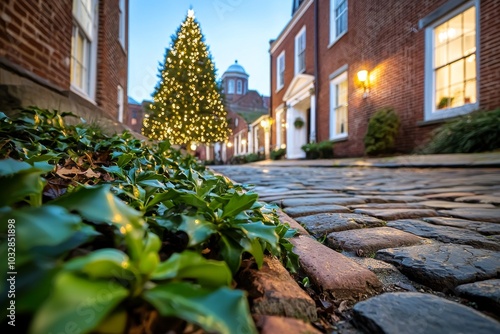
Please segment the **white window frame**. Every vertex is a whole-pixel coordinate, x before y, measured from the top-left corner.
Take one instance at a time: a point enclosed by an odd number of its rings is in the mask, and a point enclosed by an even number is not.
[[[279,55],[277,58],[276,63],[276,73],[277,91],[282,90],[280,89],[284,87],[285,81],[284,76],[285,78],[285,51],[283,50]]]
[[[119,30],[118,39],[123,49],[125,50],[126,30],[126,0],[119,0]]]
[[[449,118],[469,113],[479,108],[479,64],[480,60],[479,55],[479,6],[477,0],[473,0],[468,2],[461,6],[451,11],[427,27],[425,31],[425,63],[424,116],[424,121],[430,121]],[[474,6],[476,9],[476,58],[476,102],[449,109],[441,110],[436,110],[435,80],[434,65],[434,29],[459,14]]]
[[[336,86],[345,81],[347,82],[348,76],[348,72],[344,71],[336,76],[330,80],[330,127],[329,131],[330,135],[330,140],[338,139],[347,138],[348,134],[348,121],[344,133],[337,134],[335,133],[336,125],[336,115],[337,109],[342,106],[337,106],[337,93]],[[346,103],[345,107],[347,108],[348,106]],[[348,115],[348,108],[347,110],[347,117]],[[348,97],[348,91],[347,94]]]
[[[304,25],[295,38],[295,74],[299,74],[305,72],[306,66],[306,28]],[[299,62],[299,60],[302,55],[303,57],[303,62]],[[303,42],[303,50],[301,47],[301,39]],[[303,65],[302,69],[301,67],[300,69],[299,65]]]
[[[228,85],[227,94],[234,94],[235,92],[235,83],[233,79],[229,79],[231,80],[228,80]]]
[[[97,50],[98,13],[98,0],[88,0],[90,8],[86,8],[84,4],[81,0],[74,0],[72,10],[73,22],[72,41],[71,50],[70,87],[72,91],[91,101],[95,102],[96,88]],[[84,76],[82,85],[73,81],[73,74],[76,70],[77,65],[75,52],[76,48],[76,38],[79,34],[85,39],[84,46],[84,55],[83,64],[85,71],[81,74]]]
[[[330,42],[329,47],[331,46],[344,35],[348,32],[348,0],[334,0],[330,0]],[[337,31],[337,20],[343,15],[345,15],[346,23],[345,30],[341,32]],[[344,2],[345,1],[346,5],[344,10],[337,16],[336,10],[340,4]]]
[[[117,110],[118,108],[117,118],[120,123],[123,123],[124,117],[124,90],[122,86],[118,84],[117,89]]]
[[[242,94],[243,90],[243,85],[241,80],[237,80],[236,85],[236,93],[238,94]]]

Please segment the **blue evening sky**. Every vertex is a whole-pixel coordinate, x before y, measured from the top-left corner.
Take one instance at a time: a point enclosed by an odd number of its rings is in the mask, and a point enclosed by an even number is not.
[[[249,75],[249,89],[256,89],[261,94],[270,95],[270,88],[269,40],[276,38],[290,20],[292,1],[286,0],[129,0],[129,72],[128,95],[139,102],[146,99],[150,100],[157,81],[159,62],[163,62],[166,47],[170,44],[172,36],[184,19],[191,5],[200,25],[216,66],[218,78],[237,59]]]

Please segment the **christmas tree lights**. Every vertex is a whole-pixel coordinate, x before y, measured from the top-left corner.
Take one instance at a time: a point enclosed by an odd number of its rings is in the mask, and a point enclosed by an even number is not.
[[[187,144],[191,143],[206,144],[226,141],[230,132],[228,125],[226,112],[216,79],[216,70],[199,24],[195,18],[194,11],[189,10],[184,21],[177,30],[176,35],[172,36],[172,43],[166,51],[163,68],[160,68],[159,81],[156,87],[153,96],[154,101],[145,117],[142,131],[145,136],[158,140],[168,140],[174,144]]]

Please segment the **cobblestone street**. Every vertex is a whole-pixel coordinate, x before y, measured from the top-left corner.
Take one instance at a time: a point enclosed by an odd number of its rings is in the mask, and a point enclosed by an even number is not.
[[[329,293],[335,299],[356,301],[352,311],[352,323],[356,325],[344,332],[358,333],[360,329],[369,332],[400,333],[500,333],[500,181],[500,168],[324,168],[301,166],[274,166],[270,163],[265,165],[213,166],[213,170],[241,183],[253,184],[261,200],[279,205],[285,212],[280,217],[299,229],[299,235],[292,239],[304,272],[318,289]]]

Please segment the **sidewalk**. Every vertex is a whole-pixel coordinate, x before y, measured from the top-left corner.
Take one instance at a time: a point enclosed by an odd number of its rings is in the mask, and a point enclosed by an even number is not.
[[[266,160],[248,164],[250,166],[262,166],[285,167],[370,167],[391,168],[406,167],[423,168],[456,167],[500,167],[500,152],[490,152],[488,153],[460,154],[415,155],[405,155],[392,157],[376,158],[368,158],[364,157],[356,158],[331,159],[311,160]]]
[[[500,166],[500,153],[479,154],[404,156],[390,158],[362,159],[267,161],[243,165],[210,166],[215,170],[236,182],[253,185],[261,200],[281,206],[280,219],[298,230],[298,235],[290,239],[299,258],[303,275],[299,280],[306,278],[312,287],[305,289],[316,302],[318,317],[300,315],[323,333],[351,334],[374,333],[500,333],[500,197],[500,168],[491,168]],[[290,311],[288,306],[295,305],[299,309],[310,310],[300,305],[311,305],[302,298],[292,303],[295,292],[286,294],[282,304],[288,305],[284,313],[258,313],[295,319],[299,313]],[[278,294],[274,289],[277,285],[272,282],[261,286],[271,287],[269,304],[275,304]],[[366,166],[391,168],[320,168],[335,166]],[[268,276],[278,277],[279,273],[264,273]],[[456,168],[473,166],[489,168]],[[290,333],[301,332],[293,328]],[[440,168],[420,168],[416,167],[444,167]]]

